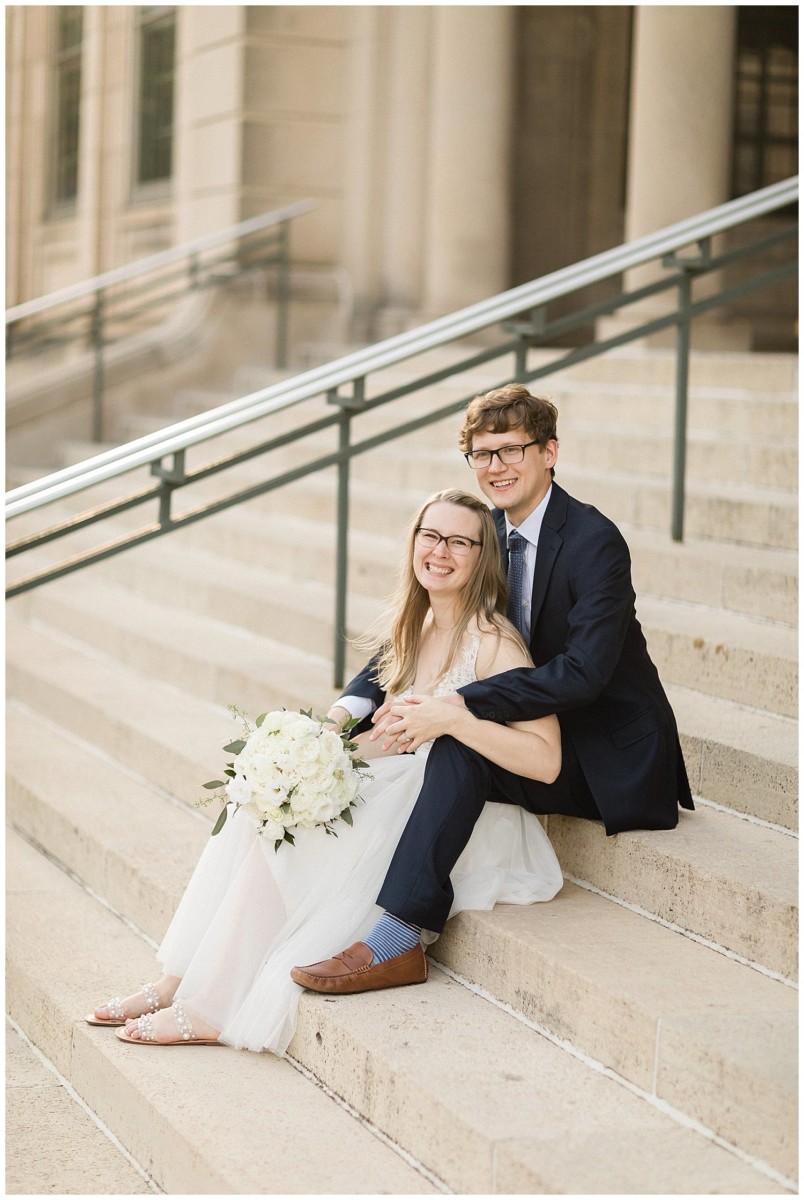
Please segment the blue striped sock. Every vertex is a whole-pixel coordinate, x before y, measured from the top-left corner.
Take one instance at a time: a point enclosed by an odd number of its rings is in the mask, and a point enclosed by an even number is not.
[[[384,962],[415,948],[420,942],[421,928],[403,921],[386,911],[363,941],[371,948],[374,956],[371,965]]]

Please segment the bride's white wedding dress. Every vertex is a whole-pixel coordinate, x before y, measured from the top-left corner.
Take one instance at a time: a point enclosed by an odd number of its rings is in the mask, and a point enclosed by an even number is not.
[[[290,967],[324,960],[366,936],[381,913],[375,899],[421,787],[429,746],[423,746],[415,753],[370,760],[371,781],[364,781],[351,826],[338,822],[338,838],[327,835],[323,828],[297,830],[294,845],[284,844],[275,852],[273,841],[261,838],[246,813],[231,814],[222,831],[207,844],[157,954],[167,974],[182,977],[176,995],[188,1010],[221,1031],[220,1041],[235,1047],[283,1055],[294,1033],[299,998],[303,989],[289,978]],[[537,818],[514,805],[487,803],[451,876],[455,896],[450,916],[465,909],[490,910],[496,902],[523,904],[551,899],[563,885],[557,858]],[[474,638],[436,692],[443,695],[474,680],[479,638]]]

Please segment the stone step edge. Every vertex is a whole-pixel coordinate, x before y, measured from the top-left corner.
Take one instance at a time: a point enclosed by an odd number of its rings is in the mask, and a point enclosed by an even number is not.
[[[561,1038],[547,1027],[532,1021],[526,1016],[444,964],[430,958],[432,965],[465,988],[515,1019],[584,1064],[596,1073],[612,1080],[682,1126],[698,1133],[722,1148],[733,1153],[742,1161],[782,1186],[797,1189],[797,1182],[789,1179],[770,1164],[749,1154],[726,1140],[702,1123],[689,1116],[666,1101],[652,1095],[599,1060],[581,1050],[568,1040]]]
[[[693,800],[696,807],[707,808],[731,816],[735,816],[739,819],[753,825],[760,826],[799,841],[800,837],[798,830],[790,828],[743,811],[735,809],[731,809],[724,805],[693,793]]]
[[[724,814],[724,818],[731,819],[734,814],[732,814],[731,810],[725,810]],[[164,685],[165,689],[173,692],[177,690],[170,685]],[[629,835],[623,835],[627,839]],[[154,681],[151,680],[151,686]],[[70,736],[74,736],[71,733]]]
[[[42,1065],[58,1082],[70,1098],[114,1147],[149,1188],[150,1191],[162,1196],[162,1190],[158,1184],[137,1161],[108,1126],[102,1120],[59,1070],[28,1036],[23,1027],[6,1012],[7,1023]],[[324,1084],[296,1059],[288,1054],[287,1059],[290,1065],[322,1092],[350,1117],[385,1145],[440,1192],[448,1194],[442,1181],[421,1163],[416,1162],[415,1158],[380,1129],[329,1087]],[[731,1150],[731,1146],[726,1143],[723,1147]],[[32,847],[37,848],[33,842],[29,842]],[[444,967],[439,964],[440,970],[445,971]],[[139,934],[147,941],[145,934]],[[21,836],[26,836],[17,829]]]
[[[113,1132],[91,1108],[74,1088],[71,1083],[47,1057],[43,1052],[28,1036],[26,1032],[9,1013],[5,1013],[5,1019],[7,1024],[22,1041],[40,1063],[58,1081],[59,1085],[69,1097],[82,1111],[99,1131],[112,1145],[117,1153],[121,1155],[152,1192],[162,1195],[162,1190],[141,1164],[134,1158]]]
[[[617,896],[584,879],[565,871],[561,871],[565,880],[584,890],[588,891],[616,904],[642,918],[647,919],[708,949],[734,961],[740,965],[753,970],[795,991],[800,989],[797,981],[763,964],[750,959],[704,936],[668,920],[657,913],[652,912],[633,902]],[[778,832],[793,836],[789,830],[763,822],[768,827]],[[732,810],[720,810],[732,815]],[[709,805],[714,808],[719,806]]]
[[[644,590],[637,598],[636,606],[638,619],[640,601],[644,598],[645,607],[662,617],[661,623],[655,622],[656,627],[674,635],[687,633],[677,625],[693,615],[706,623],[705,635],[712,640],[718,640],[722,629],[720,622],[727,622],[731,637],[738,630],[739,643],[752,650],[757,650],[755,638],[766,632],[769,638],[784,638],[794,647],[798,646],[797,629],[793,626],[753,614],[733,611],[689,600],[658,596]],[[268,594],[283,596],[296,592],[296,604],[301,596],[309,597],[304,613],[320,615],[325,604],[324,613],[329,624],[329,610],[334,604],[334,585],[311,579],[298,579],[269,564],[249,563],[244,560],[231,560],[221,586],[239,576],[246,588],[261,596],[266,590],[264,581],[269,581]],[[208,546],[176,545],[164,568],[170,577],[194,570],[202,580],[212,577],[220,557]],[[359,583],[349,587],[346,598],[350,625],[361,624],[367,629],[378,611],[383,609],[383,599],[360,592]],[[158,556],[159,547],[152,545],[143,548],[143,558]],[[106,581],[117,587],[122,586],[113,568]],[[142,590],[134,582],[130,590],[138,593]],[[647,615],[642,624],[651,626]]]
[[[36,840],[36,828],[46,830],[46,841],[47,839],[47,831],[51,828],[56,828],[53,823],[48,821],[47,818],[37,817],[34,823],[26,822],[23,814],[22,821],[25,826],[25,828],[31,830],[27,840],[32,841]],[[161,910],[146,914],[145,912],[139,913],[134,921],[134,925],[138,925],[145,917],[146,929],[156,932],[155,926],[149,918],[149,916],[161,919]],[[125,895],[120,893],[113,902],[112,907],[119,911],[120,906],[125,907],[127,912],[132,912],[131,907],[125,904]],[[740,961],[738,955],[727,954],[721,955],[725,958],[730,958],[739,962],[740,967],[744,966],[749,968],[755,965],[747,961]],[[47,808],[47,792],[41,792],[41,784],[38,790],[43,798],[42,802],[35,805],[35,808],[42,810]],[[703,938],[689,938],[689,941],[705,942],[703,948],[708,954],[711,949],[719,950],[718,946],[712,947],[712,944],[707,944]],[[185,821],[190,822],[192,817],[195,820],[199,820],[198,815],[189,810],[185,810]],[[590,888],[585,888],[581,888],[590,895],[590,898],[596,894],[600,894],[600,889]],[[132,878],[137,875],[137,866],[134,865],[134,871],[125,871],[126,876],[131,876]],[[619,909],[625,908],[626,911],[633,910],[635,906],[626,904],[618,905]],[[96,870],[88,877],[93,881],[101,877]],[[668,922],[655,922],[653,928],[660,929],[662,925],[667,926]],[[65,820],[65,813],[68,821],[68,811],[64,810],[59,818],[60,822]],[[761,970],[759,973],[767,977],[772,976],[772,972],[765,970]],[[28,810],[25,805],[25,800],[21,798],[19,803],[23,803],[23,813]],[[610,906],[606,906],[605,901],[608,897],[604,895],[602,899],[602,907],[612,907]],[[142,887],[134,887],[134,893],[138,893],[142,892]],[[671,925],[671,932],[684,932],[684,930],[678,928],[673,929]],[[20,818],[12,816],[12,820],[16,825]],[[187,864],[187,871],[192,870],[192,864]],[[172,894],[173,889],[169,887],[167,889],[168,894]],[[114,845],[114,837],[112,834],[112,841],[109,842],[109,845]],[[133,774],[132,772],[126,772],[126,774],[132,778]],[[630,1078],[628,1070],[625,1071],[626,1078]],[[180,889],[176,891],[176,899],[178,899]],[[66,742],[72,742],[72,739],[65,738]],[[86,825],[86,818],[83,819],[82,824]],[[60,842],[56,838],[56,845],[60,845]],[[92,837],[92,831],[90,827],[90,840]],[[72,857],[70,862],[77,862]],[[613,997],[613,1001],[617,1001],[617,997]],[[646,913],[646,916],[650,917],[650,913]],[[144,786],[148,786],[144,780]],[[64,738],[64,733],[60,735]],[[84,883],[84,887],[86,888],[86,883]],[[16,808],[16,804],[14,804],[14,808]],[[41,832],[38,836],[42,836]],[[52,844],[52,842],[48,842],[48,844]],[[174,900],[172,904],[176,904]],[[583,1045],[582,1041],[579,1045]],[[570,881],[569,876],[567,881]]]
[[[620,1086],[681,1127],[689,1130],[736,1157],[747,1166],[786,1189],[797,1191],[796,1182],[786,1177],[769,1163],[747,1153],[706,1126],[660,1098],[653,1096],[606,1065],[522,1014],[444,965],[430,958],[431,967],[452,979],[456,983],[543,1038],[597,1074]],[[375,1136],[401,1157],[440,1191],[450,1193],[450,1189],[436,1176],[368,1118],[311,1071],[301,1060],[288,1055],[291,1065]],[[41,853],[55,868],[62,871],[97,903],[99,898],[68,870],[23,833],[16,831],[37,853]],[[155,947],[153,940],[123,915],[101,900],[104,907],[151,947]]]
[[[684,937],[794,990],[799,991],[797,982],[784,974],[751,959],[705,936],[676,923],[632,901],[625,899],[567,871],[562,871],[565,880],[659,926]],[[37,721],[77,747],[79,751],[103,762],[147,790],[168,801],[177,811],[187,814],[188,819],[211,823],[196,807],[178,800],[152,780],[126,764],[117,761],[97,746],[74,733],[65,729],[19,700],[13,700],[13,706],[16,711],[29,712]],[[95,891],[52,851],[34,839],[14,823],[13,828],[31,845],[87,892],[142,936],[155,951],[158,945],[149,935]],[[786,828],[752,818],[714,804],[704,802],[703,806],[720,811],[729,818],[736,817],[750,824],[760,825],[798,841],[797,834]],[[546,827],[549,835],[549,816]],[[696,804],[702,802],[695,796]]]
[[[32,847],[41,848],[41,844],[35,835],[22,828],[15,817],[12,814],[11,818],[12,826]],[[49,858],[52,863],[74,879],[75,873],[55,854],[43,849],[42,851],[45,857]],[[138,924],[137,919],[130,922],[135,931],[139,932],[144,939],[148,941],[148,944],[155,948],[155,943],[148,933],[145,932]],[[120,909],[113,903],[107,902],[105,897],[97,897],[103,905],[122,917]],[[95,892],[94,888],[84,879],[77,879],[75,880],[83,889],[83,890],[94,896]],[[581,1054],[590,1054],[589,1048],[583,1048],[583,1041],[576,1041],[571,1044],[575,1045]],[[615,993],[612,997],[612,1006],[616,1009],[620,1002]],[[599,891],[595,889],[582,889],[594,895],[599,895]],[[742,963],[739,965],[750,968],[753,965],[749,963]],[[504,1004],[502,997],[495,996],[494,999]],[[466,914],[464,915],[472,921],[472,914]],[[707,947],[705,947],[708,953],[711,948],[718,949],[718,947]],[[617,905],[621,908],[630,908],[626,905]],[[602,902],[605,907],[606,898],[602,898]],[[191,814],[187,813],[187,819],[189,820]],[[120,905],[120,898],[118,898],[117,905]],[[623,1078],[630,1078],[626,1073]],[[733,958],[737,956],[728,955],[728,957]],[[673,932],[683,932],[680,929]],[[617,1073],[622,1073],[620,1068]],[[769,972],[761,972],[767,975]],[[693,1120],[698,1118],[692,1116]],[[136,867],[133,873],[136,874]],[[727,1057],[726,1062],[730,1061]],[[637,1082],[632,1079],[631,1082]]]
[[[737,747],[739,742],[724,737],[721,729],[719,737],[710,730],[704,734],[693,734],[691,723],[685,719],[686,706],[684,698],[687,694],[696,698],[702,695],[681,687],[668,686],[667,690],[675,711],[682,737],[691,738],[700,744],[698,753],[703,754],[707,747],[719,746],[728,751],[729,747]],[[726,711],[732,711],[732,720],[740,720],[743,716],[773,720],[784,729],[789,730],[789,740],[797,745],[796,722],[793,718],[769,714],[731,700],[718,700],[718,704]],[[750,744],[739,739],[740,753],[753,755],[756,760],[778,763],[781,768],[795,770],[794,755],[779,752],[779,747],[769,756],[759,743]],[[331,689],[329,680],[330,662],[322,657],[299,651],[300,664],[312,673],[311,678],[319,676],[323,682],[320,691],[322,695]],[[767,820],[758,814],[720,804],[697,793],[699,799],[706,805],[734,813],[742,817],[784,832],[793,832],[789,827]],[[38,625],[69,641],[78,641],[80,646],[91,645],[75,638],[74,634],[63,630],[59,622],[44,621],[44,617],[37,617],[35,621],[29,619],[29,623]],[[285,694],[283,700],[286,707],[291,696],[297,693],[288,673],[292,666],[290,660],[277,670],[277,677]],[[201,631],[209,624],[213,629],[226,624],[214,617],[191,613],[186,618]],[[311,686],[310,692],[301,696],[301,703],[306,704],[309,696],[315,693],[315,687]],[[272,647],[271,639],[255,634]],[[99,653],[110,657],[106,650],[95,647]],[[111,589],[109,595],[113,595],[117,585],[109,585]],[[66,603],[71,605],[72,599],[68,597]],[[82,600],[79,594],[78,602],[80,606]],[[151,603],[144,597],[146,604]]]
[[[653,593],[643,588],[637,596],[636,606],[638,618],[642,604],[647,613],[642,623],[652,625],[651,616],[657,613],[661,620],[652,624],[674,635],[687,633],[680,623],[693,617],[712,626],[706,635],[714,640],[722,639],[721,621],[727,622],[730,636],[752,650],[756,648],[755,638],[766,630],[769,637],[781,638],[786,634],[793,645],[797,647],[796,626],[761,614],[725,608],[699,601]],[[169,575],[195,570],[202,579],[213,578],[222,560],[226,565],[225,579],[240,575],[254,589],[262,590],[261,581],[266,579],[277,586],[269,588],[269,594],[288,595],[295,591],[310,594],[313,612],[328,612],[334,602],[334,583],[309,577],[301,578],[285,572],[270,563],[252,563],[239,556],[222,557],[208,545],[189,540],[172,546],[172,553],[164,565]],[[383,598],[360,590],[360,574],[353,569],[347,595],[347,612],[357,609],[357,620],[371,623],[373,613],[383,606]],[[136,584],[126,589],[119,579],[113,566],[110,573],[103,576],[105,584],[124,591],[143,592]],[[150,543],[140,549],[144,559],[162,558],[163,547]],[[394,588],[391,578],[388,591]],[[385,563],[380,568],[391,570]],[[363,556],[357,555],[358,564]],[[356,620],[352,614],[350,624]]]
[[[153,950],[157,948],[156,943],[124,915],[116,910],[84,884],[82,880],[52,856],[37,843],[26,836],[22,831],[15,829],[14,834],[25,842],[27,846],[46,861],[55,870],[66,876],[74,886],[92,902],[99,905],[127,928],[131,935],[137,938]],[[370,1135],[380,1141],[409,1167],[424,1178],[438,1191],[448,1193],[449,1189],[422,1164],[396,1144],[392,1139],[378,1135],[371,1123],[337,1097],[327,1097],[334,1100],[337,1106],[358,1123]],[[90,1029],[77,1014],[73,1022],[73,1047],[76,1037],[91,1037]],[[317,1080],[311,1079],[317,1090],[326,1093],[326,1089]],[[97,1121],[97,1117],[78,1093],[79,1099]],[[31,1042],[40,1055],[44,1053],[35,1043]],[[27,1041],[32,1041],[23,1027],[22,1031]],[[157,1184],[154,1190],[163,1195],[162,1190]],[[293,1064],[289,1064],[300,1074],[305,1075]],[[75,1062],[73,1049],[70,1061]],[[129,1154],[123,1146],[124,1153]]]
[[[693,617],[706,623],[705,632],[710,639],[714,638],[713,629],[724,640],[728,640],[739,649],[765,653],[771,658],[786,662],[796,662],[798,645],[793,627],[750,614],[723,612],[710,606],[643,593],[645,611],[641,617],[637,600],[637,615],[643,628],[672,637],[686,637],[688,631],[680,627],[685,619]],[[251,638],[259,638],[270,651],[276,645],[279,660],[277,668],[280,679],[298,655],[298,665],[314,673],[320,671],[325,679],[331,672],[331,660],[325,655],[285,642],[279,642],[268,634],[259,634],[208,612],[189,610],[186,619],[200,627],[208,623],[211,628],[239,635],[244,632]],[[110,661],[118,661],[109,651],[81,639],[44,615],[20,613],[19,620],[78,648],[84,647]],[[745,711],[770,716],[795,725],[796,717],[773,710],[759,708],[735,699],[665,679],[665,686],[701,694]],[[166,602],[157,596],[126,586],[115,575],[98,579],[101,590],[108,589],[109,595],[132,596],[139,600],[146,611],[164,606]],[[86,614],[92,610],[87,595],[93,588],[82,590],[69,587],[64,600],[54,594],[51,602],[65,605],[68,610]],[[756,636],[767,629],[769,637],[786,638],[790,645],[783,654],[779,647],[765,651],[757,647]],[[348,597],[364,607],[375,604],[375,599],[351,591]],[[284,582],[293,582],[292,577],[270,575],[280,583],[275,592],[282,595]],[[730,624],[725,637],[717,620],[721,617]],[[213,660],[218,667],[234,666],[227,660]],[[732,636],[736,627],[740,638]],[[152,637],[155,642],[159,641],[158,633]],[[188,653],[179,647],[176,653]],[[131,662],[131,670],[139,669]]]

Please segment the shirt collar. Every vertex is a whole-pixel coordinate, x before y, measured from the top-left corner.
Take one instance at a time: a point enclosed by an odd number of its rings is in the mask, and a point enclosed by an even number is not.
[[[511,531],[515,529],[522,537],[533,545],[537,546],[543,518],[552,492],[552,481],[544,497],[539,504],[518,527],[513,526],[505,514],[506,538],[510,535]]]

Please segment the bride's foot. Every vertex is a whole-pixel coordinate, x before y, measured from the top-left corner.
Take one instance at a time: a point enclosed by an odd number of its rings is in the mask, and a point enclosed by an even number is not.
[[[170,1005],[180,981],[178,977],[164,976],[155,983],[144,983],[140,991],[124,999],[115,997],[95,1009],[84,1018],[89,1024],[98,1025],[120,1026],[144,1014],[153,1013]]]
[[[181,1001],[175,1000],[171,1007],[163,1009],[155,1014],[147,1013],[134,1020],[127,1020],[125,1029],[117,1030],[117,1036],[120,1040],[136,1043],[158,1045],[194,1044],[218,1044],[219,1031],[194,1015],[191,1017]]]

